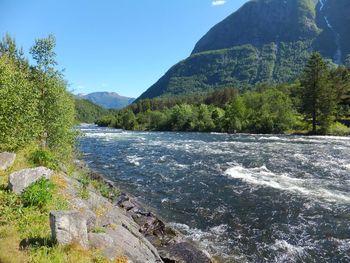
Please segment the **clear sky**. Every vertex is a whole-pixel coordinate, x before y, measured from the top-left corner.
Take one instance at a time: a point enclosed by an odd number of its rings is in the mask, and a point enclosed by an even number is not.
[[[99,0],[0,0],[0,32],[2,37],[7,31],[15,38],[18,44],[28,51],[36,38],[44,37],[51,33],[55,34],[57,41],[56,51],[59,68],[65,69],[65,76],[70,84],[69,89],[76,93],[89,93],[95,91],[113,91],[126,96],[137,97],[160,78],[172,65],[189,56],[196,42],[214,25],[239,8],[246,0]]]

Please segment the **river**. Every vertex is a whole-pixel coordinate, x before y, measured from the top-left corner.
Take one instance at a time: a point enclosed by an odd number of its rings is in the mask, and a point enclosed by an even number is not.
[[[191,239],[199,242],[200,246],[212,254],[217,256],[224,262],[350,262],[350,137],[309,137],[264,135],[154,132],[135,132],[96,127],[92,125],[85,125],[79,127],[84,135],[80,137],[78,144],[84,159],[89,166],[119,184],[121,188],[132,193],[145,203],[155,209],[160,216]]]

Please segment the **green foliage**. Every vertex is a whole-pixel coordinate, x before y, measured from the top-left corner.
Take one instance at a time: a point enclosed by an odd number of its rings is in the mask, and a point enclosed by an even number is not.
[[[31,153],[30,160],[34,165],[39,166],[44,166],[51,169],[56,170],[58,166],[57,160],[53,153],[45,149],[38,149]]]
[[[169,97],[141,100],[123,110],[117,111],[112,115],[103,118],[96,123],[112,127],[127,129],[126,121],[131,119],[133,124],[131,129],[145,130],[188,131],[202,131],[269,133],[304,132],[309,128],[308,121],[312,120],[313,106],[313,100],[316,96],[317,107],[316,111],[317,115],[316,126],[318,133],[331,133],[330,128],[334,119],[350,118],[350,71],[343,66],[335,68],[326,63],[319,54],[314,54],[301,76],[301,81],[296,81],[291,84],[282,84],[278,85],[264,84],[257,85],[253,91],[246,90],[240,94],[237,90],[232,88],[220,89],[210,92],[206,95],[201,94],[197,95]]]
[[[301,85],[302,111],[306,116],[312,120],[312,133],[326,133],[332,123],[336,104],[336,94],[330,83],[329,76],[329,68],[319,53],[313,53],[305,67],[301,80]],[[321,128],[317,132],[317,124]]]
[[[51,34],[47,38],[37,39],[30,52],[37,63],[37,66],[33,72],[33,79],[39,95],[39,118],[41,125],[41,133],[40,137],[42,148],[48,147],[56,152],[61,158],[68,157],[72,151],[72,147],[74,142],[74,135],[72,128],[75,122],[75,106],[73,97],[66,91],[66,83],[62,78],[62,74],[55,69],[57,62],[54,60],[56,55],[54,51],[56,43],[55,37]]]
[[[108,110],[105,109],[85,99],[77,99],[76,97],[75,102],[76,121],[80,123],[93,123],[102,118],[103,116],[108,114]]]
[[[149,98],[173,96],[196,95],[202,95],[213,90],[218,90],[228,87],[236,87],[243,91],[248,88],[252,89],[256,84],[263,83],[273,84],[276,83],[289,83],[295,80],[301,73],[309,55],[312,47],[312,41],[306,40],[301,41],[289,42],[274,42],[268,43],[259,48],[252,45],[241,45],[226,49],[208,51],[194,54],[185,60],[180,62],[171,68],[165,75],[138,98],[138,100]]]
[[[113,115],[112,115],[108,114],[110,115],[105,115],[99,119],[95,122],[96,124],[102,127],[111,127],[115,125],[116,121],[116,117]]]
[[[343,124],[338,122],[336,122],[332,124],[329,129],[329,134],[335,135],[342,136],[350,135],[350,128]]]
[[[1,55],[5,55],[12,59],[13,60],[21,61],[27,63],[24,61],[23,54],[23,50],[17,48],[17,45],[15,41],[7,32],[0,43],[0,53]]]
[[[32,81],[30,81],[30,73],[27,69],[22,70],[15,62],[15,61],[6,55],[2,55],[0,58],[0,150],[14,150],[36,139],[39,133],[38,120],[38,113],[37,109],[39,100]]]
[[[53,51],[56,45],[56,41],[55,37],[51,34],[46,38],[38,39],[36,40],[34,45],[33,45],[30,50],[30,54],[34,57],[33,58],[37,63],[38,68],[45,73],[54,73],[54,66],[58,64],[57,63],[55,59],[56,55],[57,54]]]
[[[225,113],[225,123],[228,131],[230,132],[241,131],[245,130],[246,126],[246,117],[247,111],[246,106],[241,96],[236,96],[231,102],[228,106]]]
[[[286,91],[271,88],[267,88],[254,92],[248,92],[241,95],[236,94],[230,102],[225,104],[224,109],[210,104],[195,104],[179,103],[172,107],[154,111],[148,110],[136,114],[136,123],[132,129],[147,130],[189,131],[207,132],[212,131],[243,132],[280,133],[290,130],[295,126],[296,120],[296,113],[293,107],[292,101]],[[123,120],[129,117],[131,109],[127,110],[119,111],[113,119],[115,120],[114,127],[127,129],[123,124]],[[213,93],[209,93],[209,100],[205,98],[198,101],[211,101],[215,103],[219,100],[212,97]],[[151,99],[150,103],[152,108],[153,103]],[[140,110],[137,106],[134,110]],[[218,95],[223,94],[219,92]]]
[[[94,233],[104,233],[107,231],[102,227],[98,226],[96,227],[91,231]]]
[[[123,129],[130,130],[134,130],[136,128],[137,124],[136,118],[134,112],[130,110],[128,108],[122,116],[121,121],[121,126]]]
[[[66,91],[66,84],[60,79],[52,79],[44,99],[45,105],[45,112],[42,118],[44,121],[44,129],[46,134],[47,146],[52,150],[56,152],[60,158],[69,157],[72,151],[74,143],[75,135],[73,128],[75,121],[74,100],[71,94]]]
[[[269,89],[261,93],[253,92],[255,93],[247,93],[243,95],[243,100],[247,111],[246,116],[247,127],[247,131],[251,132],[266,133],[282,133],[289,130],[293,128],[295,123],[295,113],[293,109],[292,103],[290,99],[287,95],[282,92],[275,89]]]
[[[75,135],[73,131],[74,119],[75,114],[74,109],[74,101],[71,95],[66,91],[66,82],[62,79],[62,74],[55,70],[54,66],[56,65],[54,48],[55,46],[55,38],[51,35],[47,38],[37,40],[30,52],[37,63],[37,67],[30,67],[27,61],[22,58],[22,52],[17,50],[15,41],[8,34],[0,44],[0,150],[15,150],[27,144],[37,143],[40,140],[43,149],[48,148],[56,153],[56,156],[62,159],[69,159],[71,154]]]
[[[36,182],[35,182],[25,189],[21,196],[22,201],[25,206],[32,206],[37,207],[41,209],[46,207],[45,206],[51,201],[52,201],[52,193],[54,188],[54,184],[50,181],[44,178],[43,178]]]

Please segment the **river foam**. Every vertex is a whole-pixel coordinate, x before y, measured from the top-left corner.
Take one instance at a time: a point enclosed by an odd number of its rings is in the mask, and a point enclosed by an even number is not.
[[[273,188],[278,190],[291,192],[300,194],[309,197],[316,198],[321,200],[325,200],[331,202],[335,202],[350,203],[350,194],[347,192],[342,192],[334,190],[327,189],[321,186],[325,185],[317,179],[304,179],[292,177],[287,174],[276,174],[271,171],[264,166],[259,167],[255,168],[245,168],[239,165],[226,169],[225,174],[232,178],[241,180],[249,184],[253,185]]]

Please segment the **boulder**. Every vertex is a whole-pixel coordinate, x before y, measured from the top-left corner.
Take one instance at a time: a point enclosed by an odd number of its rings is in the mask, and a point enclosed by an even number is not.
[[[198,249],[194,246],[188,242],[184,241],[186,242],[177,243],[170,245],[159,250],[159,253],[164,261],[166,262],[189,263],[212,263],[213,261],[211,260],[209,255],[202,251]]]
[[[54,173],[53,171],[47,168],[43,167],[36,167],[38,168],[33,168],[21,170],[10,174],[9,179],[9,187],[14,193],[18,194],[22,193],[23,190],[33,183],[43,178],[49,179]]]
[[[107,248],[112,247],[114,243],[113,239],[107,234],[105,233],[89,233],[88,236],[90,247],[96,249],[101,250]]]
[[[16,158],[16,154],[14,153],[3,152],[1,153],[0,154],[0,171],[3,171],[7,169],[12,166]]]
[[[117,257],[122,255],[127,257],[129,261],[127,262],[144,263],[150,263],[163,262],[160,257],[156,249],[144,238],[140,238],[136,236],[123,226],[117,226],[116,229],[108,229],[106,233],[113,241],[113,246],[108,247],[102,250],[103,253],[108,259],[113,260]]]
[[[73,244],[78,244],[87,249],[89,246],[88,240],[87,225],[86,219],[77,211],[50,211],[50,223],[52,238],[58,242],[58,244],[66,245]]]

